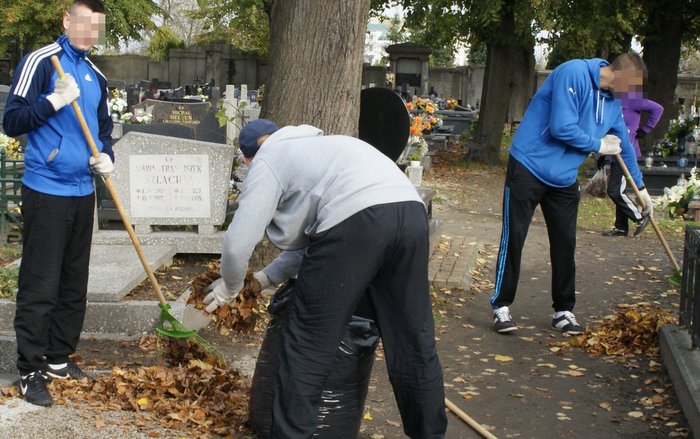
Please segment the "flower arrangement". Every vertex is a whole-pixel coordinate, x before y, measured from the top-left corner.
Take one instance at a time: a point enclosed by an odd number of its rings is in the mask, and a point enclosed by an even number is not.
[[[116,114],[118,118],[122,118],[121,117],[127,109],[128,105],[126,99],[126,91],[117,89],[113,89],[111,92],[111,96],[108,104],[110,111],[112,115]]]
[[[137,124],[146,124],[151,123],[153,118],[151,114],[145,113],[139,114],[137,115],[131,112],[127,112],[120,116],[120,121],[126,124],[130,123]]]
[[[458,105],[458,100],[454,98],[450,97],[443,99],[437,99],[437,102],[439,109],[446,110],[454,110]]]
[[[416,136],[423,134],[427,134],[441,126],[443,122],[441,116],[435,113],[437,106],[431,99],[417,98],[412,102],[407,102],[406,106],[409,111],[413,111],[418,114],[412,118],[410,134]]]
[[[682,217],[687,210],[690,203],[694,198],[696,194],[700,194],[700,181],[697,174],[697,168],[692,167],[689,180],[681,179],[677,185],[670,188],[664,188],[664,193],[656,202],[657,207],[664,209],[671,218]]]
[[[209,97],[203,93],[203,89],[199,86],[197,89],[197,94],[195,95],[186,95],[185,94],[184,99],[196,99],[205,102],[209,100]]]
[[[7,158],[15,160],[21,158],[22,151],[19,141],[0,132],[0,152],[4,153]]]
[[[692,135],[696,124],[694,120],[682,120],[679,119],[675,120],[670,120],[669,127],[664,137],[664,138],[673,143],[677,148],[679,154],[685,152],[685,142],[688,136]]]

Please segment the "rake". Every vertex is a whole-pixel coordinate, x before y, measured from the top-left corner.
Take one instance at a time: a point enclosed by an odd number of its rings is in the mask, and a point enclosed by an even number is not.
[[[203,338],[194,330],[188,329],[173,315],[150,266],[144,254],[133,228],[111,179],[107,176],[101,176],[109,192],[119,213],[122,222],[131,240],[151,284],[156,293],[161,311],[160,316],[160,325],[156,328],[156,332],[164,336],[176,339],[188,339],[197,345],[208,354],[215,358],[220,365],[225,365],[223,357],[217,349]],[[73,101],[72,107],[80,125],[93,157],[99,157],[99,152],[77,101]],[[66,76],[58,58],[54,55],[50,59],[61,81]]]
[[[679,287],[681,284],[682,276],[681,269],[661,231],[653,217],[649,217],[650,223],[661,243],[674,269],[674,274],[669,278],[669,282],[673,285]],[[646,204],[641,195],[639,190],[623,160],[620,154],[616,154],[615,157],[618,164],[622,170],[628,183],[630,184],[641,206],[642,210],[646,210]]]

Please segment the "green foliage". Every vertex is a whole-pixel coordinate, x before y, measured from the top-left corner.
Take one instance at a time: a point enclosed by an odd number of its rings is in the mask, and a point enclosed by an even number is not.
[[[153,61],[164,61],[168,59],[170,49],[177,48],[184,48],[185,45],[172,30],[169,26],[161,26],[156,30],[151,39],[146,53]]]
[[[11,299],[15,297],[15,292],[18,286],[18,281],[19,267],[15,266],[10,267],[0,267],[0,298]]]
[[[554,68],[568,59],[599,57],[608,59],[629,50],[631,39],[642,18],[639,3],[628,0],[613,2],[602,0],[582,0],[575,2],[564,0],[550,0],[546,1],[541,1],[540,14],[542,25],[550,31],[550,37],[544,39],[552,48],[548,61],[547,68]]]
[[[203,34],[196,39],[198,44],[225,43],[230,44],[242,52],[257,53],[263,58],[267,56],[269,49],[269,13],[273,0],[198,0],[200,11],[193,12],[191,17],[204,20]]]
[[[54,41],[62,32],[62,17],[71,4],[72,0],[34,0],[30,1],[0,0],[0,54],[5,53],[12,47],[20,45],[25,53],[36,48]],[[161,12],[153,0],[106,0],[105,5],[107,12],[106,16],[107,44],[114,46],[118,45],[119,41],[140,40],[144,31],[154,28],[151,17]]]

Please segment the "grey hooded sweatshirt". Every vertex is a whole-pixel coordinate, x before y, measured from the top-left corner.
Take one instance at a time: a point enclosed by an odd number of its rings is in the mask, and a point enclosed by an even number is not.
[[[266,232],[270,241],[285,252],[263,270],[273,283],[278,283],[297,273],[309,236],[329,229],[361,210],[375,205],[408,201],[422,202],[415,188],[393,162],[372,146],[356,138],[345,136],[324,136],[320,129],[307,125],[283,127],[266,139],[252,161],[241,191],[238,208],[224,238],[221,260],[221,272],[228,289],[237,293],[242,287],[249,260],[256,245]]]

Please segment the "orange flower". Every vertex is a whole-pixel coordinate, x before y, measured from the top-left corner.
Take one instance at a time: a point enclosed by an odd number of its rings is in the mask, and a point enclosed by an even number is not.
[[[408,110],[413,110],[414,108],[414,104],[412,102],[408,102],[407,101],[406,106]]]

